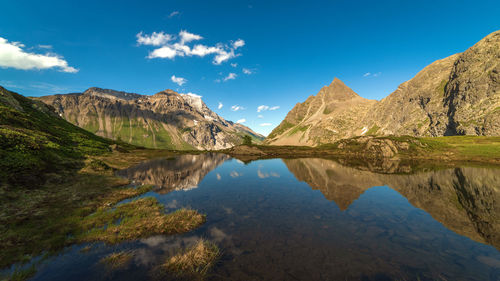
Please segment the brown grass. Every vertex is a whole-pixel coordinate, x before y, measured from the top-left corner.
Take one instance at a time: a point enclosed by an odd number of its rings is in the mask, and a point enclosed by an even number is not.
[[[130,263],[133,257],[133,253],[129,251],[124,251],[120,252],[117,252],[110,254],[99,261],[100,263],[105,265],[108,269],[113,270],[123,269],[129,266]]]
[[[146,197],[122,204],[113,209],[107,209],[99,210],[93,214],[85,218],[80,224],[82,228],[79,235],[75,236],[78,242],[82,242],[101,241],[109,243],[117,243],[128,240],[132,240],[152,235],[161,234],[174,234],[187,232],[196,228],[205,222],[205,215],[200,214],[194,210],[186,209],[180,209],[168,214],[162,213],[163,207],[154,197]]]
[[[206,240],[200,239],[196,244],[186,249],[182,252],[169,258],[163,266],[166,270],[180,276],[202,277],[212,268],[220,256],[220,250],[216,245]]]

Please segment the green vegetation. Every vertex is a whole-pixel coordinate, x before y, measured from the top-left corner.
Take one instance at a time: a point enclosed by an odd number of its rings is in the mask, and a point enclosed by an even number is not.
[[[465,159],[475,160],[480,158],[487,159],[500,159],[500,137],[472,136],[447,136],[445,137],[434,137],[420,138],[419,140],[426,145],[428,150],[436,154],[444,152],[451,152],[456,154]]]
[[[163,205],[159,204],[154,197],[146,197],[122,204],[113,209],[105,209],[99,210],[93,214],[84,218],[79,223],[81,229],[75,236],[76,241],[81,242],[86,242],[101,241],[109,243],[118,243],[123,241],[136,239],[156,234],[174,234],[187,232],[196,228],[205,222],[205,216],[200,214],[193,210],[185,209],[180,209],[168,214],[162,214]]]
[[[252,137],[248,135],[245,135],[241,138],[243,139],[242,144],[245,145],[252,145]]]
[[[281,124],[272,131],[267,138],[270,139],[282,134],[282,133],[296,125],[290,123],[285,120],[281,123]]]
[[[73,236],[82,230],[81,222],[84,218],[100,209],[107,208],[120,201],[143,194],[150,190],[152,186],[145,186],[138,188],[124,188],[123,185],[128,184],[127,180],[101,175],[80,174],[72,176],[65,182],[50,183],[35,189],[25,189],[9,190],[3,193],[0,202],[1,207],[0,214],[0,268],[7,266],[15,262],[26,262],[45,251],[53,252],[76,241]]]
[[[22,281],[27,280],[34,276],[35,275],[37,270],[35,264],[25,268],[16,268],[9,276],[3,277],[5,276],[0,276],[1,281],[2,280],[17,281]]]
[[[100,263],[105,265],[109,270],[115,270],[127,268],[130,263],[133,257],[133,253],[129,251],[123,251],[121,252],[117,252],[110,254],[99,261]]]
[[[151,190],[152,186],[126,187],[130,181],[113,176],[113,171],[153,157],[172,156],[176,152],[153,150],[137,149],[133,146],[99,137],[73,125],[61,118],[48,106],[38,101],[34,101],[0,87],[0,190],[0,269],[17,262],[25,263],[44,253],[50,255],[73,243],[98,240],[113,243],[155,233],[177,233],[190,230],[204,222],[205,217],[191,210],[180,210],[167,215],[162,213],[162,206],[152,198],[144,198],[114,207],[115,204],[125,199],[136,197]],[[33,275],[35,270],[19,269],[8,278],[20,279]],[[133,153],[127,153],[133,149]]]
[[[220,249],[214,244],[205,240],[200,239],[196,244],[186,249],[182,252],[169,258],[163,266],[168,272],[171,272],[180,277],[188,277],[191,279],[198,279],[203,278],[216,262],[220,256]]]
[[[87,155],[95,155],[107,152],[112,141],[98,137],[60,118],[47,106],[40,102],[33,101],[15,93],[10,92],[0,87],[0,160],[0,187],[5,188],[6,185],[37,186],[44,182],[46,174],[68,169],[76,169],[83,166],[83,158]]]
[[[372,126],[366,133],[366,135],[376,135],[376,134],[380,128],[380,127],[375,124],[375,125]]]
[[[436,90],[438,93],[444,96],[448,82],[448,81],[449,80],[446,79],[442,80]]]
[[[288,135],[290,136],[295,134],[299,132],[303,132],[307,131],[307,130],[309,127],[309,125],[305,126],[300,126],[298,125],[293,128],[293,129],[289,131]]]

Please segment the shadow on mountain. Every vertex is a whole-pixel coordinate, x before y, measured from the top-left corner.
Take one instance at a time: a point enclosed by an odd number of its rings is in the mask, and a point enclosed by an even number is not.
[[[223,154],[211,153],[205,153],[197,155],[183,155],[173,158],[162,158],[144,162],[124,170],[118,171],[116,175],[121,176],[142,184],[150,184],[155,186],[155,191],[161,194],[164,194],[174,190],[186,190],[196,188],[207,174],[230,158],[229,156]]]
[[[298,180],[305,182],[313,189],[320,190],[327,199],[335,202],[341,210],[345,210],[370,187],[386,185],[400,193],[414,206],[424,210],[450,230],[479,242],[489,244],[500,250],[500,170],[491,168],[476,168],[470,167],[447,169],[409,174],[382,174],[373,172],[368,169],[364,170],[344,166],[332,160],[312,158],[308,159],[283,159],[285,164]]]

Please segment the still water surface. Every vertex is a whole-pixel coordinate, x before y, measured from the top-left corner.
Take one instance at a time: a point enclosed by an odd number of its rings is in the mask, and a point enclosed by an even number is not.
[[[120,176],[127,177],[139,184],[154,184],[156,189],[143,196],[153,196],[166,206],[167,212],[183,207],[190,207],[207,215],[207,222],[196,231],[176,236],[156,236],[114,246],[93,243],[90,251],[82,252],[83,245],[72,246],[41,265],[33,280],[150,280],[152,270],[180,248],[191,245],[200,237],[213,241],[222,249],[223,256],[208,278],[214,280],[500,280],[500,170],[483,168],[460,168],[405,174],[375,173],[367,169],[349,168],[331,160],[319,159],[277,159],[253,161],[247,164],[222,154],[182,155],[174,159],[156,159],[119,172]],[[100,258],[118,250],[131,250],[135,254],[132,263],[124,270],[110,271],[98,262]]]

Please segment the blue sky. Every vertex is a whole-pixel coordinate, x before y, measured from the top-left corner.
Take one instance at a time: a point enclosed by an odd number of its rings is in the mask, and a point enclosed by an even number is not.
[[[28,96],[37,96],[57,93],[80,92],[93,86],[146,94],[152,94],[168,88],[181,92],[201,95],[208,106],[226,119],[235,121],[245,119],[244,124],[265,135],[279,124],[286,114],[297,102],[301,102],[338,77],[364,98],[381,99],[394,91],[399,84],[411,78],[421,69],[435,60],[463,51],[488,34],[500,28],[500,1],[231,1],[77,1],[31,1],[18,0],[0,2],[0,85]],[[268,106],[267,110],[256,111],[260,105]]]

